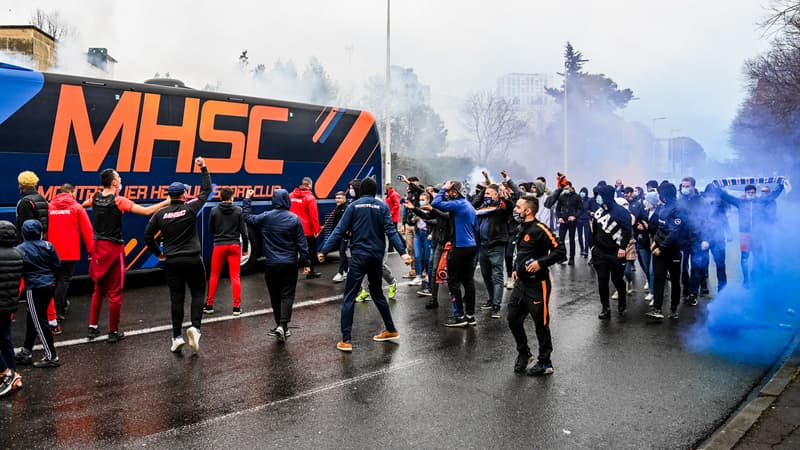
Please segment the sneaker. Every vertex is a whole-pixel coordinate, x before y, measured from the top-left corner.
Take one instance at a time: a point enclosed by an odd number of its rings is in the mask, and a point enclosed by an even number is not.
[[[206,314],[214,314],[215,311],[214,310],[213,305],[207,304],[203,306],[203,313]]]
[[[648,304],[649,307],[653,307],[654,305],[654,298],[652,295],[651,298]]]
[[[276,331],[278,327],[276,326],[268,331],[267,334],[269,336],[276,337],[277,335],[277,331]],[[291,336],[292,334],[290,329],[286,328],[284,331],[284,336],[287,338]]]
[[[22,348],[19,352],[15,354],[15,362],[19,365],[30,365],[33,363],[32,356],[32,351]]]
[[[357,302],[363,302],[369,299],[369,295],[367,291],[362,289],[362,290],[357,296],[355,300]],[[394,297],[390,297],[391,300]]]
[[[50,325],[50,330],[52,335],[54,336],[62,334],[63,331],[60,325],[58,324],[54,325]]]
[[[513,289],[514,285],[514,283],[513,279],[509,277],[509,278],[506,279],[505,284],[505,288],[509,290]]]
[[[13,387],[14,377],[14,372],[10,372],[3,376],[0,380],[0,396],[4,395],[11,391]]]
[[[239,307],[233,307],[232,311],[232,315],[235,317],[239,317],[241,314],[241,308]]]
[[[494,307],[493,303],[491,301],[487,301],[485,304],[481,305],[480,309],[483,310],[492,310]]]
[[[12,390],[17,390],[23,387],[23,380],[19,372],[14,371],[13,379],[12,384]]]
[[[319,278],[321,277],[321,273],[317,272],[311,272],[306,275],[306,279],[314,279]]]
[[[192,351],[196,353],[199,351],[199,341],[201,336],[201,332],[196,327],[192,326],[186,330],[189,345]]]
[[[420,296],[432,296],[432,292],[428,289],[426,288],[416,292],[417,295]]]
[[[449,327],[465,327],[469,324],[468,323],[466,316],[462,316],[458,317],[453,317],[449,319],[448,320],[444,325],[444,326]]]
[[[123,331],[115,331],[113,332],[109,332],[107,340],[107,343],[112,344],[116,343],[125,338],[125,335]]]
[[[617,291],[616,291],[611,295],[611,299],[614,300],[618,300],[619,295]]]
[[[416,272],[413,270],[410,271],[410,272],[402,276],[402,278],[407,279],[412,279],[416,277]]]
[[[410,286],[421,286],[422,284],[422,278],[419,276],[417,276],[410,282],[409,283]]]
[[[646,317],[650,319],[659,320],[659,321],[664,319],[664,316],[661,310],[653,307],[651,307],[647,314],[646,312]]]
[[[700,292],[700,295],[705,296],[709,296],[710,294],[710,292],[708,288],[702,288]]]
[[[516,359],[514,366],[514,373],[523,373],[528,365],[533,364],[535,358],[529,354],[519,354]]]
[[[339,283],[345,280],[344,276],[340,273],[337,273],[332,279],[333,282],[335,283]]]
[[[389,284],[388,293],[388,299],[391,300],[395,300],[397,291],[397,284],[396,282]]]
[[[574,258],[569,258],[569,261],[568,259],[567,265],[572,266],[574,265]]]
[[[176,353],[180,353],[185,345],[185,341],[182,336],[178,336],[178,337],[172,339],[172,344],[170,350],[171,352]]]
[[[526,374],[530,376],[535,376],[550,375],[554,373],[554,370],[552,364],[542,363],[538,361],[533,365],[526,367]]]
[[[677,320],[679,317],[677,310],[671,310],[671,313],[669,314],[669,318],[673,320]]]
[[[344,352],[352,352],[352,343],[348,342],[341,341],[337,343],[336,348],[341,351]]]
[[[685,303],[689,306],[697,306],[698,302],[697,301],[697,296],[693,294],[689,294],[685,299]]]
[[[472,326],[476,326],[477,323],[475,317],[473,316],[466,316],[466,318],[468,325]]]
[[[490,316],[491,318],[496,319],[500,319],[501,317],[500,308],[493,308],[491,313]]]
[[[55,368],[60,366],[60,362],[58,357],[56,357],[51,359],[45,358],[42,359],[33,363],[33,367],[38,368]]]
[[[286,332],[283,326],[279,326],[275,328],[275,335],[280,342],[285,342],[286,340]]]
[[[610,318],[610,309],[606,308],[603,308],[601,312],[598,316],[598,319],[605,320]]]
[[[88,329],[87,335],[87,339],[91,341],[100,336],[100,332],[98,327],[94,327],[90,326]]]
[[[634,286],[633,281],[629,281],[628,283],[627,281],[627,294],[632,294],[634,291]]]
[[[433,299],[431,299],[427,304],[426,302],[425,309],[429,310],[438,308],[438,301]]]
[[[649,293],[644,297],[645,302],[646,301],[652,301],[654,298],[653,294]],[[650,306],[652,306],[651,304]]]
[[[644,287],[643,285],[643,290],[649,290],[649,282],[645,282]]]
[[[390,332],[384,329],[380,334],[373,336],[373,340],[378,342],[389,341],[395,341],[399,340],[400,335],[398,331]]]
[[[626,317],[626,309],[623,308],[618,310],[618,317],[621,319]]]

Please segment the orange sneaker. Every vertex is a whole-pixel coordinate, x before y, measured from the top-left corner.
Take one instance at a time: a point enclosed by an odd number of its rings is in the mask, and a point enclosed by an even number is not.
[[[21,376],[18,372],[14,371],[14,377],[12,383],[12,390],[16,390],[22,388],[23,384],[23,381]]]
[[[352,352],[352,344],[348,342],[340,341],[339,343],[338,341],[336,348],[341,351],[346,352]]]
[[[378,342],[387,341],[394,341],[398,340],[400,335],[399,332],[390,332],[384,329],[380,334],[373,336],[373,340]]]

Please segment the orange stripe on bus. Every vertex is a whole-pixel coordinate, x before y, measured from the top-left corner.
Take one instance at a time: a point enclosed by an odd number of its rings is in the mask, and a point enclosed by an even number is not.
[[[131,239],[126,245],[124,251],[126,256],[128,256],[135,248],[138,244],[138,243],[137,239]]]
[[[553,245],[554,249],[558,247],[558,242],[557,240],[552,233],[544,224],[538,222],[538,226],[544,231],[551,241]]]
[[[320,112],[316,119],[315,120],[316,123],[324,113],[327,110],[328,106],[325,106]]]
[[[332,157],[315,184],[315,192],[318,198],[327,198],[336,183],[342,176],[346,168],[350,163],[368,134],[374,125],[374,116],[367,112],[362,111],[337,150]]]
[[[130,270],[135,263],[139,260],[147,249],[147,246],[144,246],[139,252],[127,266],[125,270]],[[136,239],[132,239],[126,246],[126,252],[125,250],[126,257],[135,247],[137,243]],[[160,235],[160,230],[155,234],[154,239],[157,239]],[[129,250],[130,247],[130,252]]]
[[[312,138],[312,142],[317,143],[324,132],[338,111],[338,108],[334,107],[328,114],[325,119]]]
[[[361,167],[354,178],[354,179],[358,179],[364,169],[369,162],[375,152],[380,144],[380,141],[378,141],[371,152],[365,160],[364,164]]]
[[[542,279],[541,283],[542,283],[543,300],[544,316],[544,320],[543,324],[546,326],[548,322],[548,297],[546,281]]]

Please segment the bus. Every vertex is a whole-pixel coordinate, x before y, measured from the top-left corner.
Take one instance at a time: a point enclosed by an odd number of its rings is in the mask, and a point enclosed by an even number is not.
[[[16,177],[22,170],[32,170],[40,177],[39,192],[50,201],[64,182],[74,184],[76,198],[80,203],[101,189],[99,175],[104,168],[115,168],[123,179],[122,195],[140,204],[153,204],[166,198],[168,185],[175,180],[191,185],[190,195],[199,195],[200,175],[193,163],[195,156],[204,156],[214,184],[213,196],[200,214],[198,233],[206,259],[210,256],[214,240],[207,229],[210,210],[217,202],[219,188],[232,187],[237,201],[242,199],[247,189],[254,189],[253,208],[255,214],[270,208],[272,193],[280,187],[291,191],[306,177],[313,179],[313,192],[317,196],[324,237],[332,231],[330,218],[336,191],[347,191],[349,180],[373,176],[381,186],[381,147],[373,114],[363,111],[204,91],[181,87],[88,78],[41,72],[0,62],[0,179],[4,186],[0,192],[0,219],[14,222],[19,193]],[[158,268],[158,259],[148,251],[142,238],[148,218],[131,214],[125,217],[123,234],[125,241],[126,271]],[[250,230],[251,253],[241,259],[243,271],[251,271],[261,254],[260,233]],[[84,257],[75,274],[86,275],[88,266]]]

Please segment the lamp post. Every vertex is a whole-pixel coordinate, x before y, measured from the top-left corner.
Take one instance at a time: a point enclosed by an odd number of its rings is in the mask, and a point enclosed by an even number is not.
[[[384,168],[383,173],[383,183],[391,182],[391,165],[392,167],[391,158],[391,80],[390,57],[390,0],[387,1],[386,45],[386,82],[385,105],[385,127],[383,153]]]
[[[568,173],[568,97],[567,93],[568,85],[568,78],[569,74],[567,61],[565,61],[564,65],[565,69],[564,76],[564,97],[563,101],[564,119],[564,129],[563,144],[564,150],[563,173]]]

